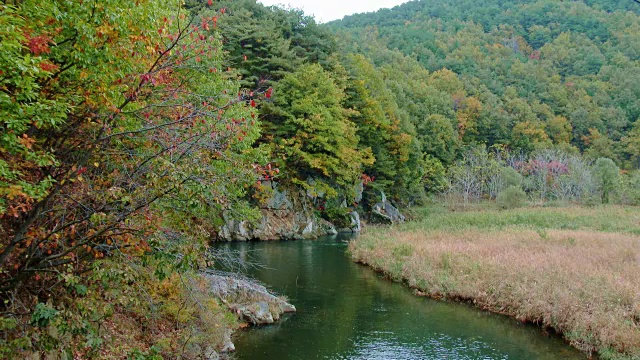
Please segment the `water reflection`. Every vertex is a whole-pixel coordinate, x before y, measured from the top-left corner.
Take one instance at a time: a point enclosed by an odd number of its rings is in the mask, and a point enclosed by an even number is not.
[[[335,237],[312,241],[236,243],[219,245],[240,252],[246,258],[261,263],[266,267],[249,270],[249,274],[281,294],[286,295],[299,311],[275,325],[241,331],[235,339],[237,351],[235,359],[554,359],[582,359],[586,358],[557,338],[545,336],[535,327],[522,325],[511,319],[479,311],[463,304],[450,304],[414,296],[410,290],[400,285],[385,280],[368,268],[352,263],[346,253],[345,238]]]

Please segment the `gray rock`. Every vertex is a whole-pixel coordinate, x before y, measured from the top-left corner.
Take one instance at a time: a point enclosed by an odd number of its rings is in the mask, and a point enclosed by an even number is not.
[[[219,238],[224,239],[240,241],[246,241],[251,239],[252,237],[250,226],[247,221],[236,220],[234,219],[230,219],[227,213],[224,213],[223,216],[225,220],[225,224],[220,228],[218,235]]]
[[[339,233],[350,234],[357,233],[361,232],[362,228],[362,225],[359,214],[355,211],[353,211],[349,213],[349,215],[351,220],[350,225],[349,227],[342,228],[338,230]]]
[[[306,196],[312,199],[323,198],[326,196],[325,192],[321,190],[316,186],[317,182],[314,178],[308,178],[306,183],[310,186],[309,187],[306,192]]]
[[[255,325],[272,324],[274,323],[274,319],[272,314],[267,303],[262,301],[256,303],[245,305],[239,305],[234,308],[235,312],[239,315],[241,319],[251,324]]]
[[[384,221],[392,223],[400,223],[405,221],[405,218],[396,207],[395,207],[388,201],[384,192],[381,191],[382,201],[375,204],[372,210],[372,213],[377,216]]]
[[[220,349],[220,353],[225,354],[223,353],[228,353],[236,351],[235,350],[235,346],[232,341],[231,339],[232,331],[231,330],[227,331],[226,330],[224,337],[223,344]]]
[[[351,228],[353,231],[354,232],[360,232],[362,229],[362,225],[361,223],[359,214],[355,211],[353,211],[350,213],[351,221]]]
[[[312,221],[308,221],[307,225],[303,231],[302,230],[302,235],[304,236],[308,236],[313,234],[314,228],[314,222]]]
[[[364,183],[365,182],[361,181],[355,185],[355,196],[354,200],[356,203],[360,203],[361,202],[363,198],[364,188]]]
[[[332,235],[337,233],[333,225],[316,216],[310,201],[303,191],[293,196],[285,190],[279,190],[276,183],[271,183],[273,194],[267,202],[267,207],[261,210],[261,219],[255,223],[234,219],[228,213],[224,214],[225,223],[218,231],[216,240],[225,241],[270,240],[278,240],[311,239],[326,235]]]
[[[219,360],[220,358],[219,354],[213,346],[208,346],[205,350],[204,354],[204,358],[207,360]]]
[[[252,280],[241,276],[228,274],[222,275],[212,272],[205,272],[204,276],[210,281],[212,295],[220,299],[242,320],[254,325],[272,324],[280,318],[282,314],[296,311],[295,306],[272,294],[263,286]]]
[[[209,281],[211,296],[217,298],[242,320],[253,325],[271,324],[278,320],[285,313],[297,312],[295,306],[269,292],[264,286],[255,281],[238,274],[220,272],[212,270],[201,271],[202,276]],[[235,351],[235,346],[231,340],[232,330],[227,330],[224,335],[222,344],[217,350],[209,346],[204,352],[204,358],[214,360],[227,358],[226,354]]]
[[[281,302],[279,305],[281,314],[288,313],[293,313],[297,311],[297,309],[293,305],[286,302]]]
[[[334,225],[326,220],[322,219],[319,220],[319,225],[321,229],[321,232],[323,232],[327,235],[337,235],[338,233]]]
[[[272,187],[273,191],[271,197],[267,201],[267,207],[271,209],[291,210],[294,207],[286,190],[279,191],[276,183],[270,183]]]

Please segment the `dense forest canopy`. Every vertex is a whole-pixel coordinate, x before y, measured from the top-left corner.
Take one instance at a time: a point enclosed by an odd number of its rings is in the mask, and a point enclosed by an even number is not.
[[[610,157],[625,168],[637,168],[639,159],[636,151],[638,118],[640,114],[640,53],[640,29],[638,4],[630,1],[414,1],[390,10],[382,10],[376,13],[355,15],[331,24],[343,38],[348,37],[345,46],[365,55],[382,71],[395,65],[400,57],[416,66],[408,77],[415,77],[417,72],[437,73],[447,68],[455,73],[447,92],[457,104],[462,97],[479,101],[478,116],[454,119],[451,114],[430,110],[429,115],[439,114],[448,117],[459,129],[459,138],[465,143],[503,144],[514,150],[532,151],[543,147],[568,146],[579,150],[591,158]],[[414,122],[422,123],[421,115],[416,115]],[[437,87],[436,83],[426,83],[427,87]]]
[[[263,123],[261,142],[271,147],[278,166],[284,170],[279,180],[309,187],[309,177],[336,196],[350,199],[348,183],[353,183],[357,171],[373,180],[365,190],[364,206],[379,199],[379,191],[385,191],[400,203],[413,203],[442,188],[446,171],[472,148],[480,146],[526,155],[552,149],[569,154],[581,154],[586,162],[608,157],[625,170],[635,170],[640,164],[639,142],[640,92],[640,21],[638,5],[631,1],[413,1],[397,7],[353,16],[321,26],[297,10],[263,6],[251,0],[220,2],[231,14],[219,26],[242,42],[225,41],[231,67],[238,67],[245,85],[273,86],[274,99],[261,107]],[[329,76],[337,88],[323,91],[338,101],[321,108],[301,108],[302,103],[293,100],[307,91],[317,95],[315,80],[300,71],[312,71],[318,76]],[[356,127],[354,139],[350,131],[322,134],[308,125],[321,126],[327,106],[344,109],[344,120]],[[328,171],[327,164],[343,161],[351,157],[352,174]],[[295,147],[288,146],[302,137],[306,150],[303,157],[288,157]],[[304,97],[306,105],[323,103],[318,97]],[[349,146],[339,147],[341,133]],[[323,68],[306,67],[301,64],[318,64]],[[294,85],[292,78],[307,79]]]

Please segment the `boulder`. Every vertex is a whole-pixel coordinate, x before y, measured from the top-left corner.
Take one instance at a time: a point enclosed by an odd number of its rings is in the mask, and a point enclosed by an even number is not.
[[[238,274],[209,270],[203,271],[203,275],[209,282],[211,295],[221,300],[240,320],[252,325],[258,325],[271,324],[280,319],[283,314],[296,312],[296,308],[282,298],[274,295],[262,285],[253,280]],[[235,351],[235,346],[231,339],[231,330],[225,332],[223,343],[218,349],[207,348],[205,358],[212,359],[222,358],[226,358],[225,354]]]
[[[225,273],[207,271],[205,275],[210,282],[212,295],[222,300],[228,307],[234,313],[242,320],[254,325],[271,324],[280,319],[282,314],[295,312],[296,308],[282,298],[274,295],[267,290],[264,286],[259,284],[255,281],[236,274],[229,274]]]
[[[400,223],[405,221],[405,217],[401,214],[399,210],[388,201],[384,192],[381,192],[382,200],[374,205],[372,210],[372,214],[377,216],[381,220],[385,222],[394,223]]]
[[[220,357],[217,350],[212,346],[210,346],[205,349],[204,358],[204,359],[209,360],[218,360],[221,358]]]
[[[333,224],[328,221],[323,219],[319,219],[319,225],[322,233],[324,233],[327,235],[336,235],[339,233],[338,232]]]
[[[362,229],[362,225],[359,214],[355,211],[353,211],[349,213],[350,219],[350,226],[348,227],[342,228],[338,231],[341,233],[359,233]]]
[[[361,181],[360,182],[356,184],[354,188],[355,196],[354,200],[356,203],[360,203],[362,201],[364,192],[364,183],[365,182]]]
[[[353,232],[359,232],[362,230],[362,226],[359,214],[355,211],[353,211],[350,213],[351,221],[351,227],[353,230]]]
[[[234,305],[232,309],[242,320],[254,325],[270,324],[274,323],[274,319],[272,314],[267,303],[263,301],[260,301],[255,303],[243,305]]]
[[[233,331],[229,330],[225,332],[223,344],[220,349],[220,353],[225,354],[223,353],[228,353],[236,351],[235,350],[235,346],[233,343],[231,338],[232,332]]]

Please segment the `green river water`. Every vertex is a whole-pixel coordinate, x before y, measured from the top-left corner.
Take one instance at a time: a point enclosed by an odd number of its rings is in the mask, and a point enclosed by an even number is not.
[[[274,325],[239,331],[234,339],[237,351],[232,358],[240,359],[444,359],[586,359],[586,357],[567,345],[557,336],[545,335],[538,327],[521,324],[514,319],[477,310],[468,305],[438,301],[416,296],[405,286],[387,280],[367,267],[353,263],[346,252],[348,237],[328,237],[313,241],[231,243],[221,245],[265,267],[248,270],[248,275],[257,279],[274,291],[287,297],[298,309],[297,313],[286,317]]]

